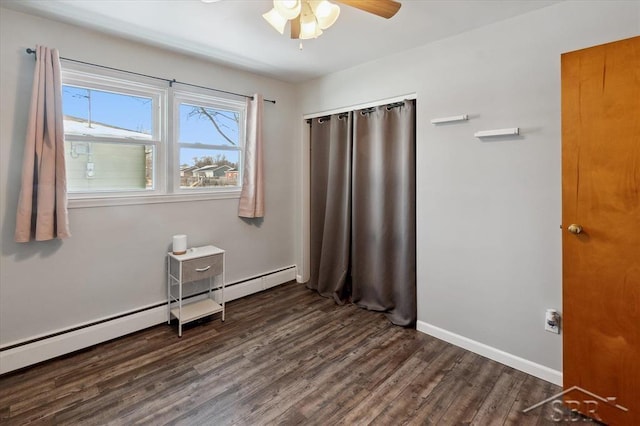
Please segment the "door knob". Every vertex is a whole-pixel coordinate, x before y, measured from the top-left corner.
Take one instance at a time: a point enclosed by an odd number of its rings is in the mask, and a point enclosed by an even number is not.
[[[583,229],[581,225],[576,224],[572,224],[568,226],[568,231],[573,234],[579,234],[581,233]]]

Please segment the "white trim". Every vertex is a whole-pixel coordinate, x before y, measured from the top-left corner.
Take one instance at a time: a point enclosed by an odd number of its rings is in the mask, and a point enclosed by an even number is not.
[[[295,280],[296,276],[295,266],[288,269],[276,272],[262,277],[263,285],[265,290],[289,281]]]
[[[0,352],[7,350],[6,348],[25,344],[27,342],[38,340],[42,340],[59,335],[67,333],[71,333],[81,328],[88,328],[88,327],[116,319],[120,317],[129,316],[133,317],[134,315],[143,311],[148,311],[162,303],[166,304],[166,301],[161,300],[156,303],[150,304],[126,311],[121,312],[115,315],[107,316],[93,319],[93,320],[75,324],[73,326],[55,330],[26,338],[17,340],[0,345]]]
[[[402,95],[390,98],[383,99],[355,105],[340,107],[335,109],[311,113],[303,115],[303,119],[308,119],[346,112],[361,109],[379,106],[397,102],[401,102],[405,100],[410,100],[417,99],[417,93],[412,93],[410,94]]]
[[[236,153],[237,157],[238,184],[232,187],[238,194],[238,199],[242,188],[242,180],[245,158],[247,102],[215,96],[209,93],[198,92],[182,89],[174,89],[171,93],[169,98],[171,118],[169,122],[172,126],[171,149],[171,156],[168,166],[168,174],[171,181],[172,192],[176,194],[193,194],[194,188],[180,188],[180,148],[188,148],[213,151],[227,151]],[[181,103],[196,107],[205,107],[213,109],[234,112],[238,114],[238,145],[220,145],[192,142],[180,142],[180,107]],[[206,187],[198,190],[203,194],[216,193],[226,190],[215,187]]]
[[[208,89],[188,87],[167,87],[167,80],[120,71],[87,64],[78,64],[74,62],[66,62],[62,68],[62,82],[66,85],[83,87],[125,95],[140,96],[152,99],[153,131],[150,139],[133,139],[109,137],[86,136],[73,134],[65,135],[69,140],[93,143],[123,143],[145,146],[151,144],[154,148],[154,189],[108,190],[86,190],[68,191],[68,209],[113,206],[151,204],[224,199],[239,199],[242,188],[242,175],[244,166],[246,127],[246,102],[219,95],[212,95]],[[179,151],[181,146],[189,147],[188,144],[180,144],[178,140],[179,122],[179,111],[177,107],[181,103],[195,104],[237,112],[240,118],[238,125],[238,146],[214,145],[200,145],[196,148],[214,151],[232,151],[238,154],[238,185],[232,187],[180,188],[179,163]]]
[[[169,143],[165,125],[166,113],[169,94],[169,89],[166,84],[149,77],[133,76],[117,71],[104,69],[98,70],[94,67],[83,65],[65,63],[62,69],[62,84],[89,89],[109,92],[115,94],[127,96],[137,96],[151,99],[152,133],[150,139],[132,139],[124,137],[111,137],[89,136],[74,134],[65,134],[65,139],[71,141],[85,141],[89,143],[123,143],[143,146],[150,145],[154,146],[153,171],[153,189],[114,190],[100,191],[83,189],[73,190],[68,187],[68,200],[80,199],[86,197],[94,198],[114,196],[130,196],[134,193],[140,194],[161,195],[166,193],[166,156]]]
[[[503,364],[544,380],[562,387],[563,379],[562,372],[550,368],[487,345],[427,323],[422,321],[417,321],[417,330],[421,332],[437,338],[475,353]]]
[[[234,189],[229,191],[219,190],[216,192],[202,192],[184,193],[180,193],[157,195],[141,195],[139,194],[127,196],[102,196],[104,197],[89,196],[82,198],[75,198],[67,200],[69,209],[111,206],[150,204],[182,202],[201,201],[224,199],[240,199],[241,189],[234,187]]]
[[[0,352],[0,374],[2,374],[91,346],[103,342],[167,321],[167,306],[162,306],[78,330],[66,333]]]
[[[234,285],[230,286],[225,286],[225,303],[229,301],[238,299],[264,290],[262,279],[257,278]]]
[[[304,119],[300,121],[301,127],[301,138],[299,164],[299,176],[298,183],[299,198],[298,233],[299,236],[296,261],[298,266],[297,275],[297,282],[307,282],[310,278],[310,127]]]
[[[295,275],[296,265],[290,265],[284,267],[265,272],[261,274],[252,275],[233,282],[226,283],[226,286],[231,286],[237,284],[235,283],[240,283],[248,281],[254,279],[258,279],[287,271],[286,279],[287,277],[287,281],[282,281],[281,284],[295,279]]]
[[[111,320],[96,320],[104,322],[71,331],[59,330],[57,335],[30,343],[4,350],[0,350],[0,374],[3,374],[113,339],[159,324],[166,323],[167,319],[167,313],[166,300],[162,305],[139,312],[139,309],[130,314],[124,313]],[[283,269],[271,272],[239,283],[235,285],[229,283],[225,289],[225,302],[241,298],[290,281],[295,279],[295,266],[290,266]],[[11,347],[28,339],[5,344],[4,347]],[[74,328],[81,327],[89,323],[77,324]],[[218,289],[213,294],[218,301]],[[32,340],[43,336],[36,336],[27,340]]]

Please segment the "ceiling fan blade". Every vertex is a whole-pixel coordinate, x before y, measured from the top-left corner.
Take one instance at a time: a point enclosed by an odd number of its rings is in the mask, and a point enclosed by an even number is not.
[[[300,15],[290,21],[290,38],[293,39],[299,39],[300,33]]]
[[[336,2],[356,8],[376,15],[388,19],[392,17],[397,13],[401,6],[400,2],[393,0],[335,0]]]

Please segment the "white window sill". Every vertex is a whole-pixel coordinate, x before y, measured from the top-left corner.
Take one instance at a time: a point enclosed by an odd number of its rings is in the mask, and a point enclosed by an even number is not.
[[[185,193],[154,195],[107,196],[96,197],[68,194],[68,209],[74,209],[113,206],[134,205],[168,203],[181,202],[204,201],[222,199],[240,199],[241,190],[211,192]]]

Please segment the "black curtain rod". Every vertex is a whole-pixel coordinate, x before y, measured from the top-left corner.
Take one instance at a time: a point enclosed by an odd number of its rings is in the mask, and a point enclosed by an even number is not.
[[[366,108],[359,110],[363,115],[373,112],[378,107],[386,107],[387,111],[397,107],[404,106],[405,101],[401,101],[399,102],[391,103],[386,105],[382,105],[371,107]],[[331,120],[331,115],[326,116],[316,117],[314,118],[318,118],[319,123]],[[351,112],[344,112],[338,114],[338,118],[341,119],[347,116]],[[313,119],[306,119],[306,124],[311,124]],[[357,109],[353,111],[358,111]]]
[[[68,58],[60,57],[61,60],[87,65],[98,67],[115,71],[127,73],[144,77],[168,82],[170,87],[174,84],[179,84],[191,87],[215,91],[222,93],[253,99],[253,96],[223,90],[209,87],[192,84],[178,81],[175,79],[169,79],[131,71],[116,68]],[[27,47],[26,52],[29,54],[36,54],[36,50]],[[265,102],[276,104],[275,100],[264,99]]]

